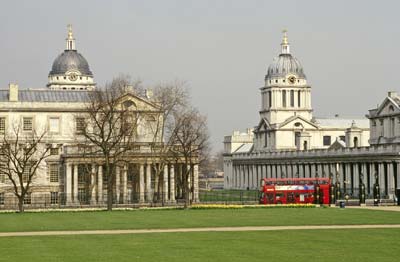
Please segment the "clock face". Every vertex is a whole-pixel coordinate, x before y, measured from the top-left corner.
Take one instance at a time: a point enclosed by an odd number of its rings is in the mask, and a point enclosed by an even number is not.
[[[68,77],[69,77],[69,80],[74,81],[76,81],[78,77],[75,73],[71,73]]]
[[[288,79],[289,83],[294,84],[296,80],[295,76],[290,76]]]

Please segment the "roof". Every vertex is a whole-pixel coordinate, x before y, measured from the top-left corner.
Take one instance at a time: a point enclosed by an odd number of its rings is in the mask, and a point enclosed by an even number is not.
[[[322,127],[343,128],[348,128],[352,126],[352,122],[354,121],[356,126],[360,128],[369,128],[369,120],[365,118],[319,118],[315,118],[315,121]]]
[[[251,143],[244,143],[246,144],[242,144],[238,149],[233,152],[235,153],[247,153],[251,151],[253,147],[253,144]]]
[[[86,59],[79,53],[75,50],[66,50],[62,53],[54,60],[51,71],[50,71],[49,75],[62,75],[71,70],[77,70],[83,75],[93,76],[93,75],[89,68],[89,65]]]
[[[92,91],[73,91],[57,90],[35,89],[36,90],[29,89],[25,90],[21,89],[18,92],[18,101],[21,102],[79,102],[84,102],[88,100],[88,94]],[[5,90],[0,90],[0,102],[9,102],[9,89]]]

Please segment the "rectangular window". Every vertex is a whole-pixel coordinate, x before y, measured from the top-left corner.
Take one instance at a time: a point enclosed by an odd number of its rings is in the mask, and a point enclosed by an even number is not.
[[[323,144],[324,146],[328,146],[331,145],[331,136],[323,136]]]
[[[59,133],[60,131],[60,119],[57,117],[53,117],[49,118],[49,132],[52,133]]]
[[[32,131],[33,129],[33,118],[31,117],[23,117],[23,131]]]
[[[290,93],[290,106],[292,107],[296,106],[293,104],[295,103],[294,100],[295,102],[294,95],[294,90],[291,90]]]
[[[4,193],[0,193],[0,205],[4,205]]]
[[[285,107],[286,107],[286,92],[284,89],[282,92],[282,106]]]
[[[27,183],[29,179],[31,166],[30,164],[26,164],[24,171],[22,175],[22,181],[23,183]]]
[[[0,163],[0,183],[5,183],[5,179],[6,175],[4,172],[5,167],[6,167],[4,163]]]
[[[0,117],[0,133],[6,132],[5,131],[5,121],[6,121],[5,117]]]
[[[270,91],[268,91],[268,107],[271,108],[272,106],[272,92]]]
[[[298,91],[298,107],[301,107],[301,91]]]
[[[83,133],[83,132],[85,129],[85,119],[80,117],[78,118],[76,118],[76,132],[79,133]]]
[[[58,155],[59,153],[59,148],[50,148],[50,155]]]
[[[32,200],[31,202],[31,193],[26,193],[25,197],[23,201],[24,204],[31,204]]]
[[[50,182],[55,182],[53,183],[59,182],[59,165],[57,164],[50,164],[49,166],[50,178]]]
[[[58,204],[58,192],[51,192],[51,197],[50,201],[51,199],[51,204]]]

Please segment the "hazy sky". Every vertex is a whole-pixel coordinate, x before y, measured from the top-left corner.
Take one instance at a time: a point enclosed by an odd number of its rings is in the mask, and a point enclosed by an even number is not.
[[[282,29],[287,28],[292,53],[301,61],[309,82],[312,86],[312,103],[315,116],[328,117],[337,113],[344,116],[363,116],[384,99],[388,90],[400,90],[400,61],[399,57],[400,39],[400,1],[220,1],[190,0],[174,1],[116,1],[21,1],[2,1],[0,12],[0,88],[6,88],[9,82],[16,82],[22,87],[45,87],[53,59],[65,48],[66,24],[73,24],[78,51],[82,53],[88,61],[97,83],[101,85],[123,72],[144,81],[145,86],[178,79],[187,81],[190,86],[194,103],[208,117],[214,150],[222,149],[223,136],[237,130],[255,126],[259,120],[260,98],[259,88],[263,85],[267,67],[279,52]]]

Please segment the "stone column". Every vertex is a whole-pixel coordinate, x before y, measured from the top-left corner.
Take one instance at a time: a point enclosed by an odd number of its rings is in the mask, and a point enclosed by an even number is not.
[[[271,171],[272,177],[270,178],[277,178],[276,165],[271,165],[271,169],[272,173]]]
[[[122,171],[122,203],[124,203],[124,204],[128,203],[127,195],[128,191],[127,184],[127,179],[128,165],[125,165]]]
[[[395,187],[396,189],[399,188],[400,190],[400,163],[398,162],[394,163],[397,165],[396,182],[397,182]]]
[[[267,165],[267,176],[265,177],[270,178],[272,177],[272,165]]]
[[[170,167],[170,193],[169,198],[170,202],[175,202],[175,168],[173,164]]]
[[[194,198],[193,200],[194,202],[198,202],[199,200],[199,190],[198,181],[199,171],[198,173],[199,168],[198,164],[195,164],[193,167],[193,184],[194,188],[193,190],[194,194]]]
[[[282,178],[282,165],[280,164],[278,165],[277,166],[277,178]]]
[[[253,175],[252,188],[255,189],[257,188],[258,180],[258,167],[257,165],[253,165]]]
[[[395,185],[394,180],[394,170],[393,165],[390,161],[390,163],[387,163],[387,178],[388,190],[388,194],[390,199],[394,199],[394,193],[395,193],[394,189]]]
[[[144,198],[144,164],[141,163],[139,169],[139,202],[142,203],[143,203],[145,199]]]
[[[90,203],[91,205],[95,205],[96,203],[96,179],[95,181],[96,169],[95,164],[92,164],[91,169],[91,181],[90,179],[91,185],[90,187],[91,191],[91,196]]]
[[[374,163],[370,163],[369,165],[370,167],[368,175],[369,177],[370,182],[369,187],[369,193],[371,196],[372,198],[373,192],[375,181],[375,165]]]
[[[147,202],[151,202],[152,201],[152,197],[151,182],[151,174],[152,168],[151,170],[151,165],[149,162],[146,166],[146,194]]]
[[[381,193],[381,198],[384,197],[385,189],[385,176],[384,167],[384,163],[379,163],[378,170],[378,177],[379,185]]]
[[[103,166],[100,164],[98,167],[98,175],[97,186],[98,204],[103,204]]]
[[[291,167],[293,168],[292,171],[293,169],[292,177],[295,178],[299,177],[299,175],[298,164],[295,164]]]
[[[360,177],[359,172],[359,164],[357,163],[353,163],[353,189],[356,194],[356,196],[359,196],[360,188],[359,181]]]
[[[65,181],[66,189],[66,204],[67,206],[72,205],[72,164],[68,163],[66,165],[66,177]]]
[[[78,164],[74,164],[74,184],[73,189],[74,201],[75,204],[79,204],[78,195]]]
[[[115,189],[116,199],[116,203],[119,204],[120,202],[120,176],[121,170],[119,166],[116,166],[115,173],[116,171],[115,178]]]
[[[299,171],[298,169],[299,174],[299,178],[304,178],[304,165],[303,164],[299,164]]]
[[[305,165],[304,163],[305,174],[305,178],[310,178],[310,164],[306,163]]]
[[[311,178],[315,178],[316,176],[316,165],[317,164],[313,163],[311,165]]]
[[[167,163],[164,167],[163,178],[163,194],[164,200],[166,203],[169,199],[168,198],[168,166]],[[188,177],[190,177],[189,175]]]

